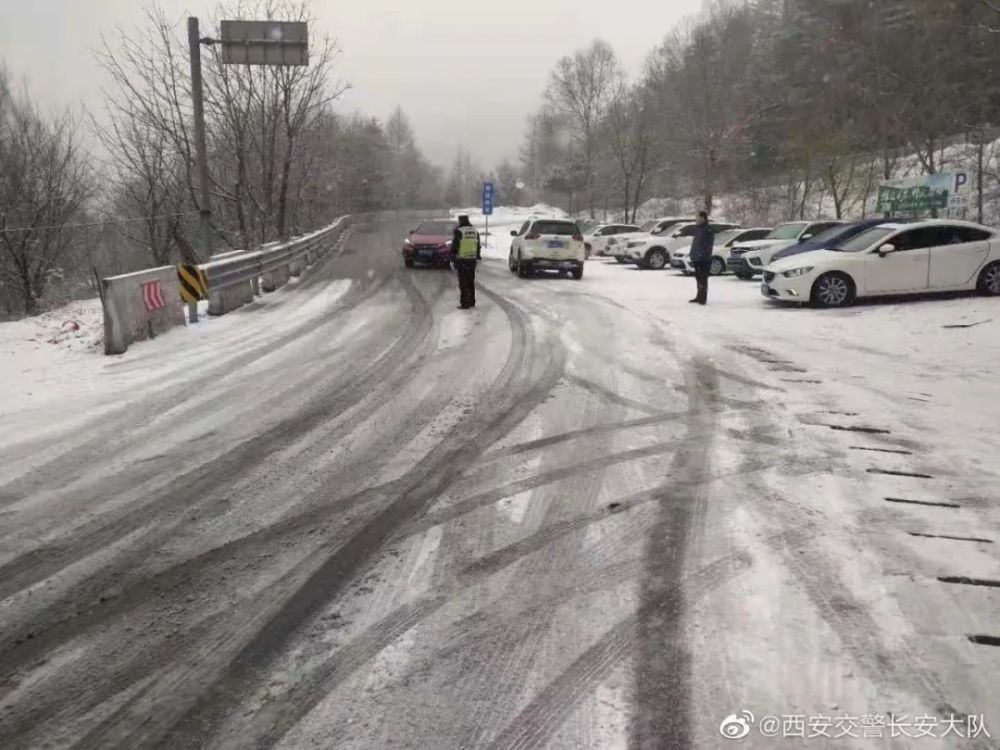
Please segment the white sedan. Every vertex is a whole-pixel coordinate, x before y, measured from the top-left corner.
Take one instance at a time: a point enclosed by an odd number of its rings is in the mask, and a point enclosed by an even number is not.
[[[868,230],[834,248],[805,253],[781,259],[765,268],[761,294],[772,300],[797,303],[809,302],[822,307],[849,306],[856,298],[905,294],[975,290],[987,295],[1000,295],[1000,231],[969,222],[949,220],[928,220],[904,224],[887,223]]]

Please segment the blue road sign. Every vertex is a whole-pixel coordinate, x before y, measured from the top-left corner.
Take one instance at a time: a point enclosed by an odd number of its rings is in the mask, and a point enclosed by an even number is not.
[[[490,182],[484,182],[482,192],[482,211],[484,215],[490,215],[493,213],[494,191],[494,184]]]

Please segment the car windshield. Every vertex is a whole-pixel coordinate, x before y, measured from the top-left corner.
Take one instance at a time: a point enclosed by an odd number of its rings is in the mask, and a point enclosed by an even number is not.
[[[444,236],[451,235],[455,228],[456,224],[450,222],[438,221],[422,222],[417,228],[415,234],[424,235],[439,235]]]
[[[563,235],[570,236],[578,234],[579,230],[576,224],[572,222],[558,221],[536,221],[532,228],[532,232],[544,235]]]
[[[779,225],[770,233],[764,238],[768,240],[781,240],[796,239],[802,231],[808,224],[804,222],[798,222]]]
[[[651,231],[657,226],[658,222],[654,220],[652,221],[648,221],[641,225],[639,231],[647,233]]]
[[[864,232],[830,249],[842,252],[851,253],[861,252],[876,244],[881,240],[893,234],[896,230],[891,228],[879,227],[875,227]]]
[[[811,245],[823,245],[837,242],[841,238],[850,237],[860,233],[864,229],[857,229],[849,225],[836,225],[820,232],[811,237],[808,241]]]

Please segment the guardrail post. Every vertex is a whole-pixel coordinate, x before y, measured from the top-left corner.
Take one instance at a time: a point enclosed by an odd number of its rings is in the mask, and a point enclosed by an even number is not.
[[[225,314],[228,310],[226,306],[226,298],[227,288],[217,288],[211,287],[209,293],[209,307],[208,311],[210,316],[217,316]]]
[[[275,271],[264,272],[262,279],[262,288],[264,293],[271,293],[277,290],[279,285],[276,282]]]

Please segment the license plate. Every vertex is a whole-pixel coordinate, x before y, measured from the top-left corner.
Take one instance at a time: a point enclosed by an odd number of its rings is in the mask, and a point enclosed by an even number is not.
[[[418,251],[418,252],[421,257],[432,257],[435,253],[435,251],[431,249],[422,249]]]
[[[557,240],[551,240],[547,242],[547,247],[553,249],[562,248],[566,247],[565,242]]]

